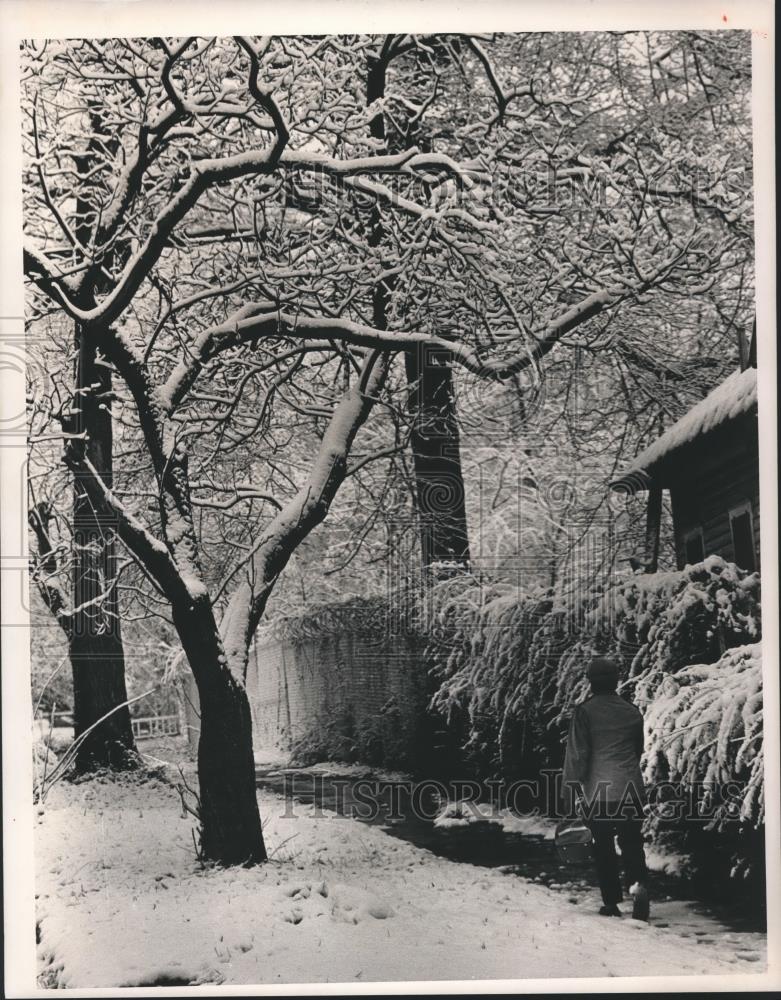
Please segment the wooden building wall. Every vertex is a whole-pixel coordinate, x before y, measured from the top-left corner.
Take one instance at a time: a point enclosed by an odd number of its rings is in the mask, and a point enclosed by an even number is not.
[[[760,526],[758,434],[756,413],[749,413],[704,435],[675,453],[660,472],[665,486],[670,489],[677,560],[680,569],[685,565],[685,534],[701,525],[705,555],[717,554],[730,561],[735,561],[735,557],[729,511],[744,502],[750,503],[752,514],[756,568],[759,568],[759,537]]]

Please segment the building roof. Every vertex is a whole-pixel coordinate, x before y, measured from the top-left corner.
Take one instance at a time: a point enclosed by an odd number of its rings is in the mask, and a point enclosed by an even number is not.
[[[757,404],[757,370],[752,366],[743,371],[736,371],[731,374],[662,434],[658,439],[636,456],[628,468],[610,484],[612,489],[633,491],[647,488],[651,470],[664,458],[703,435],[751,410]]]

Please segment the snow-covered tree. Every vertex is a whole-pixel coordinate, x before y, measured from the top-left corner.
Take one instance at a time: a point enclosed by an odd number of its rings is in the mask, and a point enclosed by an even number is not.
[[[29,42],[23,53],[27,130],[25,271],[30,284],[30,321],[55,311],[75,324],[78,354],[110,378],[83,379],[61,415],[67,465],[100,524],[119,538],[145,585],[145,599],[166,605],[201,694],[200,813],[204,856],[227,864],[266,858],[255,795],[249,706],[244,686],[248,649],[277,581],[296,551],[326,516],[344,482],[368,463],[398,452],[405,442],[406,378],[398,360],[409,352],[438,351],[476,387],[525,378],[532,390],[562,348],[611,343],[613,323],[630,332],[632,307],[704,292],[741,254],[740,222],[751,210],[744,187],[723,183],[742,151],[733,127],[698,133],[702,116],[745,101],[745,81],[689,99],[679,74],[684,43],[651,59],[651,78],[663,63],[672,97],[660,101],[659,124],[635,131],[628,96],[625,135],[603,126],[631,77],[644,71],[636,48],[647,36],[625,38],[613,58],[582,60],[566,35],[457,38],[351,36]],[[115,426],[113,479],[96,461],[80,415],[112,402]],[[405,128],[419,120],[425,149],[410,140],[394,150],[373,122],[391,115],[394,101],[409,104]],[[392,65],[399,70],[374,102],[366,77]],[[686,119],[686,134],[676,139],[665,119]],[[408,89],[412,71],[429,78],[429,88]],[[730,216],[733,232],[720,232],[712,215]],[[370,451],[356,458],[353,446],[365,437]],[[636,331],[618,349],[636,353]],[[706,38],[698,57],[707,60],[714,50]],[[646,367],[659,365],[646,344]]]

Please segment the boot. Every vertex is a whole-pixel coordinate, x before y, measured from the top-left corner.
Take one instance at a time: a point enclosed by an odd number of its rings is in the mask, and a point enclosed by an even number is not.
[[[634,883],[629,891],[633,899],[633,906],[632,915],[633,919],[649,922],[650,912],[649,896],[646,886],[640,883]]]
[[[599,914],[603,916],[621,917],[622,913],[616,904],[607,904],[600,907]]]

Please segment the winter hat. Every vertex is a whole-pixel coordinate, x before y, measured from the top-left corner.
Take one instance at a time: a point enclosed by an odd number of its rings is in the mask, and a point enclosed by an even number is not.
[[[619,667],[615,661],[606,657],[595,657],[590,662],[587,667],[586,673],[589,681],[595,681],[608,680],[617,681],[619,674]]]

